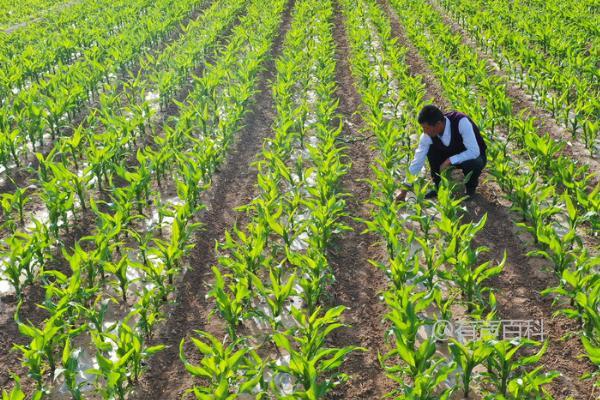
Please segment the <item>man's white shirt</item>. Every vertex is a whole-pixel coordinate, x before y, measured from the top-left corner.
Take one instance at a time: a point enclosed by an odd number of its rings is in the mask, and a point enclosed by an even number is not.
[[[460,153],[450,157],[450,162],[454,165],[459,164],[465,161],[477,158],[480,154],[480,150],[475,135],[473,127],[468,118],[464,117],[459,120],[458,127],[459,132],[462,137],[466,150]],[[422,133],[413,159],[409,167],[409,174],[416,175],[422,170],[430,147],[432,143],[432,139],[426,134]],[[442,143],[446,146],[449,146],[451,141],[451,124],[448,118],[444,117],[446,122],[444,131],[440,138]]]

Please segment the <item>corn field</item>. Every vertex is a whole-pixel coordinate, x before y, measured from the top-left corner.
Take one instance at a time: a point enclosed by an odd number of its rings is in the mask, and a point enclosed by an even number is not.
[[[476,399],[600,399],[600,5],[595,1],[383,0],[0,0],[0,391],[3,400],[44,399]],[[407,172],[423,131],[416,116],[427,103],[465,113],[477,123],[486,142],[488,162],[474,198],[463,197],[465,178],[452,168],[443,172],[435,200],[426,195],[433,186],[426,172],[415,177]],[[409,183],[412,189],[405,199],[397,195]]]

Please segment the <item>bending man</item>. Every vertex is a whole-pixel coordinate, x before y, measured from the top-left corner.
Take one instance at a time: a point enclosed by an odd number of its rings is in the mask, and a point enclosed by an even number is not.
[[[426,198],[432,198],[436,197],[440,179],[440,171],[452,166],[461,168],[465,176],[471,172],[470,178],[466,183],[466,193],[470,198],[474,195],[480,175],[487,162],[485,150],[486,146],[476,124],[465,114],[455,111],[444,113],[434,105],[427,105],[419,112],[418,119],[423,131],[413,159],[409,167],[409,173],[416,176],[421,170],[427,157],[430,167],[432,180],[435,184],[435,188],[428,192]],[[402,190],[398,196],[402,201],[406,195],[406,190]]]

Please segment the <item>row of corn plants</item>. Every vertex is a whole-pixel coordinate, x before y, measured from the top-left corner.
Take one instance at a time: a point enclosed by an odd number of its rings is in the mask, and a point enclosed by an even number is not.
[[[29,24],[27,29],[17,30],[5,36],[0,37],[0,46],[2,47],[0,75],[0,92],[2,96],[2,103],[11,101],[15,94],[29,86],[33,82],[39,82],[46,73],[54,73],[59,65],[70,65],[85,52],[96,46],[103,46],[109,37],[118,33],[134,15],[142,15],[152,3],[147,2],[100,2],[93,4],[85,2],[67,11],[56,20],[45,20]]]
[[[598,17],[594,11],[595,3],[591,1],[571,2],[572,1],[563,2],[555,0],[546,1],[534,0],[527,0],[513,5],[516,16],[506,19],[513,29],[525,32],[529,32],[531,41],[541,46],[544,51],[554,54],[563,54],[567,59],[571,57],[569,53],[579,50],[582,54],[586,51],[596,51],[592,45],[598,40],[597,33]],[[527,15],[536,26],[532,27],[525,21],[521,19],[521,15]],[[562,20],[563,24],[556,24],[556,19]],[[501,19],[505,19],[502,14]]]
[[[597,199],[593,195],[593,177],[587,166],[561,153],[567,143],[561,138],[554,139],[549,134],[541,135],[535,128],[534,118],[521,115],[514,115],[512,101],[507,93],[505,78],[492,76],[487,72],[487,64],[477,56],[476,52],[468,46],[462,44],[460,35],[451,33],[439,14],[432,9],[419,15],[420,20],[413,16],[413,20],[429,32],[445,46],[441,49],[436,49],[428,43],[417,43],[426,51],[443,57],[433,61],[439,65],[449,65],[454,58],[467,61],[472,68],[460,68],[455,74],[461,82],[465,82],[487,95],[487,107],[482,108],[482,114],[477,116],[492,122],[492,135],[497,125],[505,126],[509,140],[528,154],[531,159],[535,161],[535,169],[545,176],[545,180],[566,191],[574,199],[579,199],[576,203],[583,213],[590,212],[597,223],[599,206]],[[415,10],[430,7],[414,1],[409,3]],[[422,42],[424,36],[414,38]],[[454,70],[458,69],[457,64],[452,64]]]
[[[136,152],[145,144],[145,136],[155,132],[152,126],[153,107],[146,93],[159,88],[140,78],[141,74],[154,75],[168,67],[157,62],[153,64],[146,63],[143,69],[138,70],[137,78],[128,83],[115,82],[109,91],[112,96],[101,96],[100,111],[90,116],[84,125],[79,126],[72,137],[60,139],[52,151],[46,156],[39,155],[38,183],[39,191],[29,187],[17,188],[13,194],[4,193],[2,197],[3,227],[10,233],[2,253],[12,261],[3,268],[3,276],[9,280],[20,298],[23,287],[34,282],[37,269],[43,265],[43,257],[38,261],[30,256],[37,243],[48,243],[47,235],[53,243],[61,244],[61,229],[66,234],[76,226],[77,220],[69,221],[69,217],[84,216],[91,202],[103,197],[99,193],[116,187],[112,182],[117,176],[132,184],[134,188],[136,210],[140,212],[145,201],[152,201],[149,196],[152,172],[145,169],[143,174],[132,175],[124,168],[123,161],[130,160],[136,162],[157,164],[157,176],[155,180],[160,188],[171,149],[167,147],[154,154],[150,148],[136,156]],[[194,58],[199,65],[214,46],[218,36],[240,10],[243,3],[228,1],[218,1],[204,13],[188,31],[189,37],[185,37],[169,46],[165,53],[176,54],[178,49],[185,55],[176,57],[187,68],[190,58]],[[27,203],[42,205],[47,215],[26,215]],[[189,52],[190,38],[194,41],[196,52]],[[189,113],[194,107],[183,107]],[[164,144],[157,142],[155,146],[159,148]],[[203,118],[212,118],[211,112]],[[190,103],[195,104],[191,96]],[[202,121],[207,126],[209,121]]]
[[[54,6],[58,6],[65,5],[61,3],[66,3],[66,0],[58,1],[58,2],[51,0],[33,0],[24,4],[16,2],[13,0],[4,0],[0,2],[0,29],[4,29],[20,22],[25,21],[41,14],[45,14]]]
[[[554,55],[542,44],[539,48],[533,47],[528,38],[533,36],[531,32],[521,32],[504,22],[507,18],[519,19],[513,22],[519,26],[526,26],[535,29],[539,25],[531,23],[531,16],[519,11],[508,8],[506,4],[495,3],[492,7],[484,1],[460,2],[446,0],[441,3],[473,37],[479,46],[491,54],[502,70],[508,70],[512,78],[519,82],[519,86],[532,95],[537,104],[549,111],[552,116],[571,132],[573,138],[581,137],[592,155],[596,153],[600,146],[598,139],[600,108],[598,97],[600,91],[598,70],[595,62],[598,58],[598,54],[586,53],[582,46],[568,46],[571,50],[567,53],[559,52]],[[556,42],[563,42],[564,38],[556,32],[556,26],[562,26],[564,22],[553,17],[554,25],[545,28],[545,36]],[[591,50],[597,51],[597,47]]]
[[[215,51],[219,45],[218,37],[239,18],[240,14],[245,10],[244,6],[247,2],[240,2],[234,3],[228,2],[224,4],[218,3],[212,4],[209,11],[204,13],[203,17],[193,21],[184,28],[184,35],[181,41],[169,46],[156,57],[148,55],[142,63],[142,69],[148,65],[152,66],[149,79],[157,88],[160,108],[164,111],[169,104],[173,104],[174,95],[184,86],[190,82],[190,73],[207,59],[207,55]],[[203,109],[205,115],[209,112]]]
[[[544,257],[552,264],[559,283],[557,287],[547,289],[543,294],[553,295],[561,313],[580,322],[582,329],[582,341],[586,356],[593,364],[600,365],[597,350],[600,343],[597,294],[600,284],[598,277],[598,248],[585,245],[586,234],[580,230],[581,226],[591,222],[593,232],[598,227],[598,185],[589,194],[587,189],[577,187],[567,180],[576,178],[567,174],[575,172],[587,184],[593,177],[585,168],[571,169],[562,163],[562,157],[541,161],[541,153],[528,154],[511,148],[509,143],[514,137],[514,129],[509,131],[508,139],[498,136],[497,125],[485,116],[494,116],[499,93],[490,81],[496,79],[477,74],[477,91],[470,85],[471,79],[465,79],[465,71],[475,71],[479,61],[458,44],[452,49],[445,48],[445,42],[461,43],[449,31],[436,22],[436,30],[428,31],[431,21],[438,21],[436,13],[428,7],[409,1],[393,0],[394,7],[401,17],[407,18],[405,26],[408,34],[430,64],[452,104],[480,120],[483,132],[490,132],[489,161],[490,171],[512,205],[512,209],[522,216],[522,221],[515,221],[516,225],[527,230],[534,238],[537,249],[527,253],[531,256]],[[524,132],[526,141],[540,149],[542,144],[551,148],[552,141],[539,136],[530,128]],[[504,127],[519,125],[518,118],[503,117]],[[555,174],[561,172],[565,178],[557,182],[546,174],[548,168]],[[560,192],[554,187],[558,184],[564,186],[564,191]],[[555,149],[545,154],[556,154]],[[424,28],[430,35],[425,37]],[[524,171],[520,175],[514,171]]]
[[[31,155],[30,147],[35,152],[37,146],[42,147],[44,143],[44,134],[49,133],[53,140],[69,131],[69,127],[75,122],[77,113],[99,96],[100,89],[104,83],[108,84],[116,72],[124,73],[133,66],[146,47],[158,46],[176,27],[182,21],[205,1],[199,0],[180,2],[164,0],[153,4],[140,19],[130,18],[126,25],[118,34],[110,36],[103,47],[94,47],[85,55],[72,64],[58,67],[55,72],[38,83],[33,83],[25,90],[19,92],[12,103],[7,103],[0,108],[0,163],[10,178],[11,167],[21,165],[21,157]]]
[[[379,358],[388,375],[398,386],[388,395],[396,398],[433,399],[448,398],[459,389],[466,398],[475,391],[475,380],[483,397],[519,399],[543,394],[543,385],[551,381],[557,374],[543,374],[540,367],[527,371],[524,367],[536,363],[545,351],[545,345],[532,357],[513,356],[517,350],[538,344],[525,339],[512,341],[499,337],[497,331],[475,338],[462,337],[458,332],[447,344],[436,340],[434,328],[443,322],[465,317],[471,324],[487,327],[496,318],[494,294],[484,281],[502,272],[503,262],[479,261],[486,248],[473,246],[473,238],[485,226],[485,216],[479,222],[465,223],[462,218],[461,199],[453,199],[448,181],[444,179],[435,204],[424,199],[426,188],[422,181],[415,182],[415,198],[408,202],[396,203],[395,192],[398,187],[398,169],[406,169],[412,155],[411,136],[421,131],[414,117],[424,103],[424,86],[419,76],[411,76],[403,61],[404,51],[391,36],[390,22],[374,0],[343,0],[342,4],[350,45],[350,61],[357,88],[363,100],[362,115],[366,128],[376,135],[374,169],[375,179],[370,181],[372,189],[372,219],[365,221],[368,230],[380,235],[386,247],[388,257],[382,262],[371,261],[389,278],[389,285],[382,296],[389,310],[385,317],[391,327],[386,334],[391,350]]]
[[[120,217],[126,221],[138,219],[132,213],[145,214],[144,209],[150,204],[164,205],[162,201],[151,196],[154,181],[158,188],[164,188],[172,172],[168,167],[174,153],[190,139],[185,139],[195,125],[203,128],[196,128],[202,135],[216,137],[225,134],[228,142],[232,131],[236,129],[239,112],[218,120],[219,108],[240,107],[252,94],[242,87],[232,90],[231,100],[218,102],[217,93],[206,94],[208,84],[213,91],[216,83],[232,65],[227,64],[200,78],[197,87],[180,106],[179,115],[165,127],[167,138],[155,135],[152,107],[144,93],[157,88],[152,83],[137,79],[123,85],[121,91],[117,86],[113,86],[114,97],[102,99],[101,113],[88,118],[87,125],[79,126],[74,136],[58,142],[55,150],[46,156],[39,155],[39,193],[18,189],[13,196],[3,195],[6,218],[3,226],[13,232],[3,254],[13,260],[4,267],[4,275],[12,284],[20,299],[24,285],[33,283],[37,269],[43,270],[44,258],[40,256],[39,260],[31,257],[37,242],[63,245],[62,236],[75,228],[78,221],[68,219],[77,215],[84,216],[91,206],[103,199],[107,192],[113,204],[121,204]],[[189,64],[188,57],[195,57],[198,64],[206,59],[220,32],[231,23],[231,19],[242,8],[239,2],[227,0],[215,2],[189,32],[198,53],[188,52],[189,40],[185,38],[168,48],[170,54],[178,48],[188,56],[177,57],[186,68]],[[33,199],[39,199],[47,212],[47,218],[38,218],[33,215],[29,224],[25,226],[24,204]],[[193,171],[206,179],[216,167],[209,165],[205,171]],[[141,171],[129,171],[124,162],[141,165]],[[147,74],[156,74],[162,67],[159,63],[146,70]],[[144,148],[144,136],[150,134],[155,143]],[[210,104],[205,113],[197,115],[198,104]],[[114,182],[118,178],[130,184],[130,189],[122,188]],[[198,196],[197,190],[189,188],[189,196]],[[168,143],[176,137],[176,143]],[[207,153],[206,158],[215,157]]]
[[[218,36],[231,25],[243,8],[244,2],[217,1],[196,20],[186,26],[186,34],[157,55],[147,54],[129,82],[116,81],[106,88],[107,95],[100,95],[99,107],[95,108],[84,124],[79,125],[72,136],[59,139],[50,153],[44,157],[40,156],[39,189],[32,185],[17,188],[13,193],[3,193],[4,226],[13,231],[25,225],[24,210],[28,205],[24,203],[37,204],[40,199],[51,216],[50,229],[57,236],[60,223],[66,228],[67,213],[76,214],[76,209],[86,210],[87,199],[93,197],[95,187],[101,191],[108,183],[109,175],[115,175],[117,171],[108,165],[109,160],[116,160],[115,166],[120,165],[120,159],[135,159],[135,149],[146,141],[146,135],[152,132],[151,123],[156,110],[154,98],[159,97],[162,103],[172,103],[173,97],[190,78],[193,67],[199,67],[215,49]],[[178,79],[171,82],[167,90],[154,78],[176,70]],[[52,175],[48,180],[45,171],[57,165],[61,170],[60,178]],[[104,134],[97,135],[97,126],[104,126]],[[61,209],[56,203],[66,205]],[[68,199],[77,198],[77,202]]]
[[[541,135],[535,128],[534,120],[529,117],[513,115],[511,99],[506,92],[503,78],[491,76],[487,73],[485,62],[479,59],[472,49],[462,44],[460,35],[454,34],[444,25],[439,14],[431,9],[421,12],[429,7],[414,1],[401,2],[393,0],[397,10],[405,4],[420,13],[411,16],[412,21],[432,35],[432,41],[437,40],[443,47],[436,47],[424,40],[425,35],[418,35],[410,31],[411,39],[415,40],[419,48],[436,69],[449,68],[453,75],[439,76],[443,84],[454,84],[446,81],[450,76],[462,83],[461,87],[479,92],[486,107],[478,107],[479,114],[474,115],[479,120],[490,122],[490,135],[496,136],[498,126],[504,127],[506,140],[503,140],[504,152],[511,150],[529,158],[530,168],[528,172],[532,171],[542,176],[544,184],[553,186],[570,198],[571,202],[578,210],[580,218],[577,225],[585,225],[591,227],[592,232],[598,229],[600,205],[597,193],[600,188],[599,182],[594,185],[595,174],[590,172],[588,166],[561,153],[566,144],[563,140],[554,139],[547,134]],[[459,68],[459,63],[470,65],[470,68]],[[523,179],[532,176],[527,174]]]
[[[348,167],[341,160],[342,150],[336,140],[342,129],[331,122],[337,120],[335,92],[335,67],[331,20],[333,6],[327,1],[300,0],[296,2],[289,31],[284,41],[283,55],[276,61],[277,77],[272,87],[277,115],[274,124],[275,136],[264,144],[261,160],[257,163],[259,195],[243,208],[251,220],[244,229],[233,228],[220,245],[219,265],[213,268],[215,280],[209,294],[216,304],[216,311],[226,323],[228,335],[222,340],[205,331],[198,331],[198,337],[191,340],[202,358],[197,365],[189,361],[182,340],[180,355],[189,373],[203,379],[203,384],[194,386],[190,391],[198,399],[222,399],[246,396],[254,398],[309,399],[323,398],[334,387],[342,383],[347,377],[339,371],[339,367],[353,347],[337,348],[328,346],[327,340],[332,331],[340,327],[343,307],[326,308],[321,302],[333,277],[327,258],[327,252],[334,234],[346,228],[339,219],[345,215],[343,195],[338,191],[339,180]]]
[[[48,389],[44,386],[44,373],[61,377],[72,396],[80,398],[82,389],[90,379],[79,380],[81,364],[93,364],[84,372],[98,376],[93,381],[97,391],[105,398],[123,398],[128,387],[135,382],[146,359],[162,346],[149,347],[143,346],[160,316],[160,308],[173,288],[174,277],[182,266],[182,259],[191,246],[192,234],[197,225],[190,220],[200,207],[199,192],[210,184],[210,174],[222,158],[232,140],[232,136],[240,127],[260,68],[278,26],[278,18],[262,18],[260,12],[266,8],[263,1],[255,1],[217,61],[202,77],[186,102],[181,104],[180,116],[174,119],[174,127],[165,133],[166,137],[158,140],[170,150],[168,158],[152,159],[150,147],[138,153],[139,167],[131,175],[157,174],[159,161],[168,164],[171,179],[177,183],[178,200],[158,211],[147,232],[135,225],[134,220],[144,218],[148,207],[136,212],[139,203],[135,197],[140,185],[134,181],[129,187],[115,188],[109,210],[101,211],[99,206],[92,206],[99,217],[99,228],[95,235],[82,239],[75,248],[73,255],[64,253],[73,272],[69,276],[53,270],[45,273],[51,282],[45,287],[47,300],[44,305],[51,315],[40,328],[18,321],[23,334],[32,335],[31,345],[18,347],[31,377],[37,381],[40,394]],[[214,104],[221,119],[206,136],[202,129],[189,128],[188,123],[199,127],[203,116],[195,112],[201,102]],[[111,303],[122,295],[126,303],[127,289],[135,286],[135,300],[130,311],[115,321],[105,315],[111,311]],[[87,351],[70,345],[64,349],[65,337],[82,347],[82,332],[90,335],[95,354],[91,360],[81,355]],[[171,225],[170,234],[165,239],[152,237],[152,231],[162,231],[166,225]],[[57,354],[63,354],[62,367],[58,367]],[[203,79],[216,84],[209,91]],[[116,287],[114,291],[102,287],[108,283]],[[249,36],[250,27],[256,29],[256,34]],[[48,331],[48,340],[39,338]],[[86,245],[90,240],[95,246]]]
[[[580,2],[563,2],[551,1],[536,5],[526,1],[515,4],[495,4],[484,2],[479,5],[488,9],[497,16],[496,23],[516,32],[517,36],[510,38],[499,37],[499,42],[495,46],[510,47],[518,43],[527,43],[533,51],[541,52],[552,61],[564,66],[569,71],[573,70],[579,73],[591,83],[597,84],[598,75],[593,69],[593,63],[594,53],[598,51],[594,44],[598,41],[597,35],[588,30],[595,22],[583,17],[569,23],[565,23],[568,16],[563,15],[562,23],[558,23],[560,11],[556,9],[557,5],[569,4],[568,10],[572,11],[580,7],[575,13],[580,13],[591,5]],[[471,7],[473,3],[465,5],[464,11],[468,13],[459,19],[461,24],[466,26],[466,22],[474,12]],[[485,29],[496,29],[489,21],[489,14],[480,14],[487,19],[478,21],[478,27]],[[445,8],[450,6],[451,2],[442,2]],[[481,45],[494,46],[491,42],[485,43]]]

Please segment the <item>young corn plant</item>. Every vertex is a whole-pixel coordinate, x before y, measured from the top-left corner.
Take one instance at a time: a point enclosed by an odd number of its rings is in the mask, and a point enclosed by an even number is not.
[[[59,343],[64,342],[65,338],[63,315],[67,311],[64,307],[53,314],[44,324],[41,329],[32,324],[24,323],[18,320],[18,314],[15,315],[15,321],[19,329],[19,332],[30,339],[29,345],[13,345],[22,355],[22,363],[28,370],[28,374],[36,383],[37,390],[44,390],[44,384],[43,379],[47,371],[51,376],[55,373],[57,366],[55,351]]]
[[[151,176],[150,171],[145,163],[138,166],[134,172],[130,172],[120,165],[116,169],[119,176],[128,182],[127,190],[133,194],[135,206],[138,214],[144,216],[144,208],[149,204],[150,198],[150,188]]]
[[[74,400],[79,400],[83,398],[82,395],[81,387],[84,383],[78,383],[76,378],[79,372],[79,363],[78,361],[80,349],[72,349],[71,339],[67,338],[62,354],[61,361],[61,367],[56,369],[54,376],[55,381],[58,377],[63,376],[65,385]]]
[[[272,260],[266,253],[266,249],[269,231],[268,224],[260,214],[255,223],[248,224],[246,233],[236,227],[232,228],[235,239],[230,232],[226,232],[224,241],[220,246],[222,249],[227,251],[227,256],[219,257],[219,263],[231,271],[237,276],[254,275],[258,274],[259,270],[267,266],[271,265]],[[257,199],[257,207],[262,208],[261,200]],[[254,279],[249,279],[248,284],[253,285]]]
[[[110,351],[111,345],[92,335],[95,344],[97,348],[96,356],[96,360],[98,364],[97,368],[88,369],[86,373],[96,376],[95,384],[97,392],[104,398],[112,398],[121,400],[125,399],[127,382],[127,377],[129,373],[128,368],[129,359],[134,352],[133,348],[123,355],[114,357],[107,357],[103,355],[103,351]]]
[[[392,327],[390,331],[396,338],[396,340],[402,342],[403,346],[414,351],[417,341],[417,336],[420,329],[428,323],[427,319],[423,316],[425,312],[435,299],[436,295],[436,291],[418,291],[416,285],[406,284],[403,287],[385,291],[383,295],[386,303],[392,310],[384,317],[392,323]]]
[[[27,193],[30,187],[21,188],[16,186],[13,180],[12,183],[16,188],[13,193],[1,193],[1,204],[3,212],[7,217],[14,213],[17,213],[19,223],[22,228],[25,224],[24,217],[24,209],[28,202],[29,203],[31,198]]]
[[[306,306],[307,312],[311,314],[315,312],[322,295],[326,287],[326,282],[332,279],[331,272],[329,268],[329,264],[326,258],[322,253],[312,250],[309,246],[309,253],[306,255],[291,251],[287,252],[286,257],[290,264],[298,269],[297,274],[301,276],[297,282],[302,289],[301,296]]]
[[[13,388],[10,391],[2,390],[2,400],[25,400],[27,397],[26,393],[22,389],[20,383],[20,379],[17,375],[12,375],[11,377],[15,384]],[[41,400],[44,395],[44,391],[37,390],[30,396],[31,400]]]
[[[23,136],[18,128],[8,132],[3,132],[0,136],[0,161],[8,173],[8,172],[13,166],[13,162],[15,167],[20,169],[21,163],[19,153],[20,153],[19,149],[23,146],[24,140]]]
[[[449,363],[443,358],[436,356],[436,344],[430,337],[410,349],[401,337],[395,336],[395,348],[391,351],[384,355],[379,355],[379,361],[389,378],[393,380],[399,387],[390,392],[388,396],[397,396],[394,398],[409,398],[422,400],[449,399],[456,387],[444,387],[449,376],[456,368],[455,364]],[[392,365],[388,365],[390,361],[394,361]],[[397,364],[399,359],[401,363]]]
[[[452,394],[456,391],[456,387],[452,387],[448,388],[447,381],[456,368],[455,364],[449,363],[443,358],[435,357],[431,351],[431,344],[424,342],[419,349],[418,353],[412,357],[407,353],[399,357],[409,365],[418,363],[425,365],[416,376],[412,376],[409,384],[406,378],[409,375],[402,366],[385,366],[386,356],[397,356],[392,352],[383,357],[380,356],[380,362],[384,367],[387,376],[398,384],[399,388],[395,389],[387,394],[388,397],[393,397],[397,399],[404,398],[408,398],[418,400],[446,400],[451,398]]]
[[[543,366],[539,366],[529,371],[524,371],[517,377],[511,379],[508,383],[508,390],[509,395],[506,397],[512,399],[533,398],[551,399],[552,397],[543,386],[551,382],[561,375],[557,372],[553,372],[543,373]]]
[[[600,292],[600,276],[595,272],[594,268],[600,262],[600,258],[588,255],[587,251],[582,251],[575,260],[572,268],[567,268],[562,271],[560,282],[558,286],[546,289],[541,294],[546,295],[553,294],[557,295],[553,303],[559,303],[562,297],[570,300],[569,306],[561,308],[555,312],[565,315],[570,318],[578,320],[582,327],[586,337],[593,340],[600,335],[600,314],[597,307],[599,303],[598,296]]]
[[[571,250],[575,236],[575,230],[570,230],[563,238],[549,225],[538,226],[535,234],[538,241],[545,248],[533,250],[527,253],[528,256],[540,256],[550,261],[554,268],[555,273],[559,276],[572,265],[577,256],[577,250]]]
[[[137,382],[143,370],[143,367],[149,358],[165,348],[165,345],[146,346],[143,335],[134,328],[129,326],[129,320],[136,316],[136,311],[133,311],[118,324],[117,331],[117,335],[112,335],[112,333],[105,333],[106,337],[111,339],[116,346],[116,354],[119,356],[125,355],[132,350],[127,369],[127,378],[130,386]]]
[[[299,324],[298,332],[290,338],[284,333],[274,333],[273,340],[279,351],[285,351],[290,357],[289,365],[274,363],[269,367],[280,373],[285,373],[294,377],[303,390],[294,390],[294,397],[310,399],[316,399],[324,397],[334,388],[347,381],[349,377],[338,370],[348,354],[353,351],[362,351],[367,350],[353,345],[342,348],[330,348],[326,346],[326,339],[331,332],[343,326],[339,319],[345,308],[340,306],[330,309],[323,313],[319,307],[310,316],[300,310],[292,309],[292,314]]]
[[[478,266],[476,266],[480,253],[485,248],[479,247],[473,250],[470,246],[466,246],[460,250],[456,258],[446,259],[450,266],[450,271],[446,276],[460,288],[469,314],[475,313],[482,316],[483,311],[480,307],[485,304],[484,295],[490,289],[485,286],[484,282],[492,277],[499,275],[503,270],[506,259],[506,252],[500,264],[492,267],[492,261],[487,261]]]
[[[127,304],[127,291],[129,286],[137,281],[137,279],[130,279],[127,273],[129,268],[136,268],[141,269],[141,265],[130,260],[128,255],[124,255],[117,263],[108,262],[104,264],[104,272],[116,278],[116,281],[110,281],[120,290],[121,298],[124,304]]]
[[[414,279],[422,280],[418,276],[421,269],[420,259],[413,254],[410,244],[401,243],[399,240],[393,244],[395,248],[394,252],[395,256],[384,263],[371,260],[370,263],[383,271],[388,277],[395,288],[400,289],[408,282]],[[427,277],[423,276],[423,281],[428,288],[427,281]],[[400,236],[395,235],[395,239]]]
[[[248,277],[241,277],[234,280],[226,285],[225,280],[228,276],[223,276],[217,267],[212,268],[215,277],[215,281],[208,295],[215,299],[217,308],[221,317],[228,323],[228,332],[233,341],[237,339],[237,329],[239,325],[245,318],[252,294],[247,283]]]
[[[192,337],[191,340],[196,350],[201,354],[202,358],[198,365],[189,362],[186,356],[184,347],[185,343],[184,338],[180,343],[179,356],[186,370],[193,376],[203,379],[206,383],[201,386],[194,385],[194,387],[185,391],[194,395],[197,400],[225,400],[237,398],[241,394],[251,394],[257,399],[265,398],[262,389],[264,385],[263,371],[265,367],[262,360],[253,348],[248,348],[243,341],[235,341],[227,345],[209,333],[201,331],[195,331],[199,338]]]
[[[32,236],[22,232],[18,232],[14,235],[9,237],[6,241],[6,250],[3,250],[0,254],[6,261],[2,273],[12,286],[18,299],[22,299],[23,288],[28,285],[33,283],[35,276],[35,265],[33,249]]]
[[[110,298],[106,299],[100,294],[96,296],[96,297],[92,305],[88,307],[83,307],[83,314],[88,321],[89,327],[99,333],[103,333],[107,329],[109,330],[114,329],[114,326],[105,327],[105,320],[106,314],[111,303],[117,303],[114,299]]]
[[[64,228],[65,232],[68,232],[68,212],[73,208],[74,202],[74,197],[72,191],[65,191],[59,181],[54,178],[52,180],[41,182],[42,192],[40,196],[48,211],[49,225],[50,231],[55,239],[59,239],[59,230],[61,226]]]
[[[492,352],[492,349],[485,339],[480,339],[468,342],[464,344],[455,339],[451,338],[449,346],[451,352],[454,360],[460,369],[462,387],[465,398],[469,398],[471,385],[473,378],[473,371],[475,367],[484,363],[489,357]]]
[[[520,379],[525,368],[538,362],[547,350],[548,342],[546,341],[537,353],[530,356],[520,356],[521,350],[523,348],[538,346],[539,343],[528,339],[502,340],[494,340],[487,342],[492,351],[485,362],[487,369],[486,373],[482,374],[485,382],[493,385],[494,390],[486,395],[486,398],[493,398],[493,396],[501,395],[508,399],[516,399],[509,390],[509,385],[513,387],[513,392],[517,387],[517,380]],[[556,371],[543,374],[536,373],[528,376],[528,378],[534,380],[538,386],[549,383],[559,375]],[[539,393],[530,392],[526,392],[522,389],[521,394],[531,396]],[[528,384],[522,383],[523,388]]]
[[[154,328],[158,322],[164,319],[164,314],[159,310],[162,303],[160,300],[159,292],[156,288],[144,286],[141,291],[137,293],[138,300],[134,305],[134,310],[139,317],[136,326],[145,336],[147,340],[151,339]]]
[[[261,279],[257,275],[251,274],[254,289],[260,293],[260,297],[266,300],[269,310],[268,314],[258,311],[260,316],[267,319],[273,331],[275,332],[284,327],[282,320],[282,315],[286,310],[285,306],[289,302],[290,296],[297,294],[294,287],[296,276],[292,274],[286,281],[282,281],[281,272],[270,269],[269,274],[270,282],[269,286],[263,284]]]

